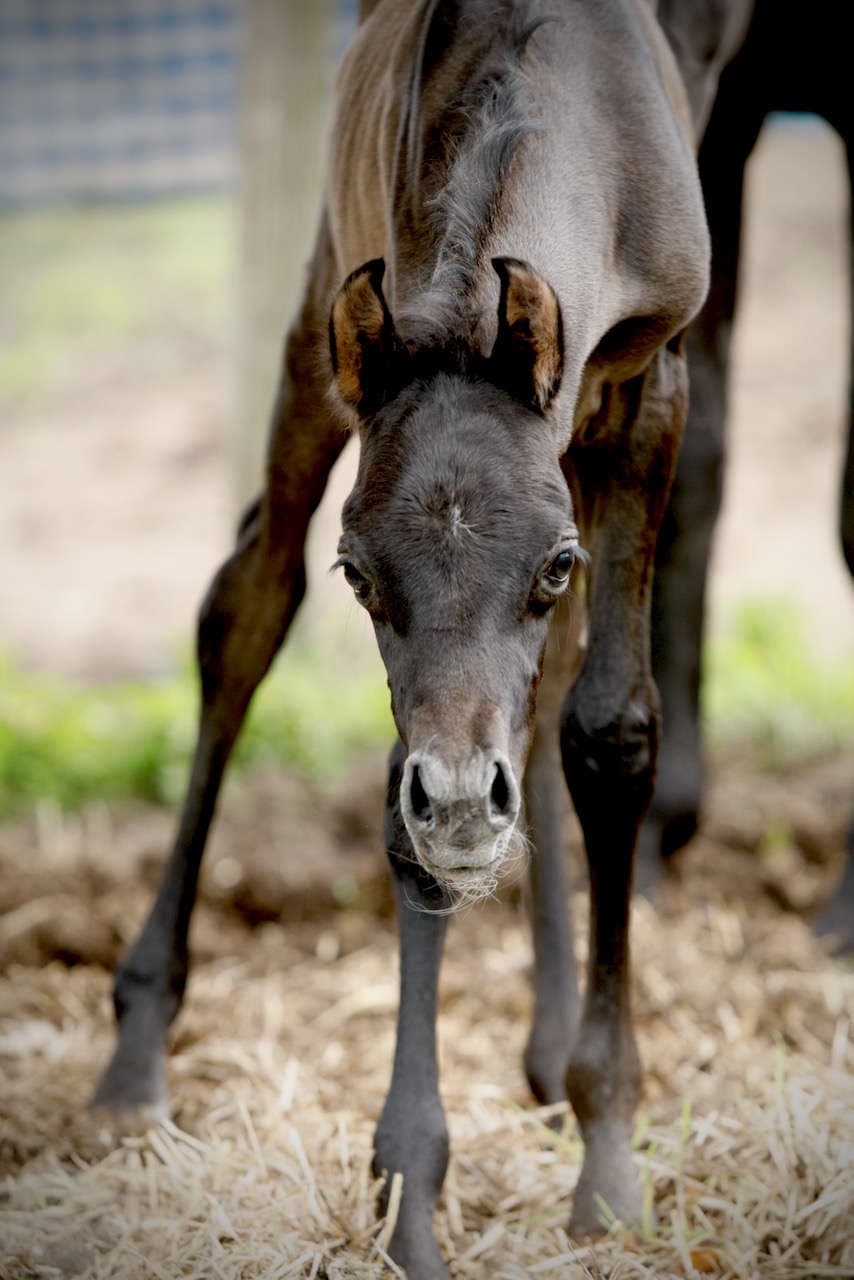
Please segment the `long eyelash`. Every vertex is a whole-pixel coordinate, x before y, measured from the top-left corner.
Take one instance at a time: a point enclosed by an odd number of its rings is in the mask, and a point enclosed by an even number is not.
[[[339,569],[343,569],[350,561],[346,555],[340,555],[327,570],[330,575]]]

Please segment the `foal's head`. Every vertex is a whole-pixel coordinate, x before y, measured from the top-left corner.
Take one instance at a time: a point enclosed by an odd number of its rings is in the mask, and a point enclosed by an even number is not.
[[[459,888],[477,889],[492,880],[510,846],[520,809],[520,782],[530,741],[550,608],[568,588],[578,537],[548,409],[559,385],[562,365],[561,315],[553,290],[527,266],[512,259],[494,260],[501,282],[497,340],[488,358],[403,344],[381,291],[382,262],[368,263],[348,278],[332,305],[330,339],[337,392],[359,418],[361,448],[357,482],[345,505],[339,561],[358,601],[369,611],[389,680],[394,718],[407,754],[400,795],[402,814],[419,861],[439,879]]]

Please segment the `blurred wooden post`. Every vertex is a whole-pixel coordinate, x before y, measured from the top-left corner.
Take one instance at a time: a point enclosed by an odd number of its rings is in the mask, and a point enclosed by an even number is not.
[[[235,396],[232,441],[232,495],[237,510],[260,489],[268,425],[281,355],[283,337],[301,294],[305,264],[311,249],[321,194],[326,132],[334,70],[335,35],[339,9],[336,0],[244,0],[238,208],[238,251],[234,314]]]

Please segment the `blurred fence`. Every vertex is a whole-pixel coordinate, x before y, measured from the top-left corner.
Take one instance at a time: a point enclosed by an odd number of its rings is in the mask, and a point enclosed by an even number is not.
[[[7,208],[48,201],[112,196],[131,198],[175,191],[209,190],[232,185],[238,168],[238,112],[242,77],[253,70],[242,66],[245,32],[252,27],[256,0],[0,0],[0,207]],[[355,0],[276,0],[284,22],[300,26],[308,12],[337,13],[342,34],[354,17]],[[299,62],[299,49],[279,48],[281,75],[286,78]],[[330,42],[329,56],[336,56],[344,35]]]
[[[208,189],[232,182],[236,163],[236,122],[241,0],[34,0],[2,0],[0,18],[0,200],[6,207],[51,199],[112,195],[135,196],[174,190]]]

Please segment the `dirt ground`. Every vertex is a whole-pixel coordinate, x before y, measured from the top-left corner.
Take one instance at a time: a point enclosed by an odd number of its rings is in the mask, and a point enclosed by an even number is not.
[[[194,978],[170,1048],[173,1121],[142,1136],[119,1136],[84,1108],[111,1045],[110,970],[138,928],[173,828],[174,814],[138,806],[98,806],[67,816],[46,805],[0,831],[0,1280],[132,1280],[377,1277],[387,1273],[370,1174],[370,1137],[388,1079],[393,1044],[396,956],[391,903],[378,837],[384,762],[371,757],[335,787],[260,771],[229,784],[205,869],[193,934]],[[659,1224],[593,1245],[569,1239],[565,1226],[581,1150],[571,1117],[556,1135],[529,1101],[520,1063],[530,1012],[530,953],[519,885],[453,923],[443,979],[440,1022],[443,1088],[454,1154],[436,1228],[456,1277],[676,1278],[712,1274],[738,1280],[802,1280],[854,1276],[854,970],[829,958],[807,927],[839,870],[854,773],[854,746],[835,757],[770,775],[749,758],[717,762],[704,826],[659,905],[636,907],[634,1003],[647,1084],[636,1154]],[[14,408],[0,430],[0,472],[17,477],[0,506],[0,641],[30,665],[97,679],[159,672],[188,637],[196,602],[228,539],[230,498],[222,446],[227,402],[222,374],[206,353],[154,378],[126,363],[80,370],[60,394]],[[768,132],[754,161],[747,269],[736,359],[729,494],[715,561],[713,625],[744,595],[785,594],[807,613],[818,650],[841,656],[854,647],[854,603],[834,540],[846,383],[845,206],[840,148],[824,131]],[[311,576],[323,582],[352,458],[340,467],[312,535]],[[370,640],[328,578],[314,610],[341,609],[355,646]]]
[[[192,936],[195,966],[187,1004],[174,1029],[169,1064],[174,1119],[142,1136],[123,1136],[84,1109],[112,1041],[108,971],[140,923],[172,819],[158,811],[94,810],[72,818],[45,810],[0,831],[0,1064],[0,1275],[5,1280],[44,1277],[122,1278],[378,1277],[387,1273],[369,1168],[371,1133],[390,1073],[396,991],[394,926],[375,825],[380,803],[382,761],[367,761],[348,792],[307,791],[280,776],[258,774],[229,789],[207,867]],[[564,1229],[581,1150],[571,1117],[556,1136],[532,1106],[520,1068],[530,1015],[530,949],[518,885],[452,923],[440,999],[442,1082],[454,1152],[436,1231],[459,1277],[691,1277],[701,1274],[769,1280],[854,1276],[854,1103],[852,1091],[854,972],[826,956],[804,922],[835,876],[848,809],[854,754],[771,778],[736,760],[717,774],[710,802],[711,820],[656,909],[641,901],[634,912],[634,1005],[646,1076],[636,1155],[659,1225],[636,1234],[616,1229],[600,1244],[572,1240]]]

